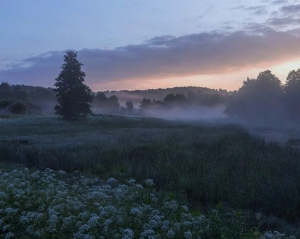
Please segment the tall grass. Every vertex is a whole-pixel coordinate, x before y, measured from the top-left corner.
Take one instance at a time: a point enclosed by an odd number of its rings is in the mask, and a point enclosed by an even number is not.
[[[153,178],[159,188],[186,194],[192,203],[208,206],[224,202],[233,207],[260,211],[284,218],[291,221],[299,219],[300,211],[299,205],[300,199],[300,152],[288,146],[282,146],[273,142],[266,142],[262,138],[251,135],[239,127],[232,125],[217,126],[196,124],[190,125],[159,120],[140,118],[125,118],[114,116],[90,117],[87,121],[68,123],[55,117],[33,117],[13,119],[4,119],[0,121],[0,161],[22,163],[29,167],[59,169],[69,172],[82,171],[100,176],[128,177],[132,176],[140,180]]]

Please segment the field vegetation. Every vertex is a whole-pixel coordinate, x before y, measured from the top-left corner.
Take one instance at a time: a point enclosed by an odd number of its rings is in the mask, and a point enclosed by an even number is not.
[[[237,211],[226,212],[221,206],[204,214],[200,212],[190,212],[187,206],[181,204],[169,195],[156,192],[153,180],[149,179],[139,184],[132,178],[122,183],[111,177],[106,182],[97,178],[86,178],[82,176],[71,176],[62,171],[56,173],[48,168],[43,172],[30,170],[26,168],[21,170],[1,171],[0,177],[1,185],[0,201],[3,209],[0,209],[0,224],[4,238],[82,238],[86,239],[99,238],[121,238],[125,239],[136,238],[221,238],[255,238],[259,239],[270,238],[276,238],[281,239],[286,238],[293,239],[277,232],[267,232],[262,234],[256,229],[250,229],[246,227],[245,219],[241,213]]]
[[[0,162],[6,167],[10,165],[19,165],[38,170],[62,170],[72,175],[78,173],[87,177],[98,177],[105,180],[112,177],[122,181],[133,178],[140,182],[149,179],[154,179],[156,191],[168,193],[173,197],[186,202],[192,210],[208,213],[219,205],[241,211],[243,215],[247,215],[247,222],[250,228],[260,226],[260,230],[264,231],[277,229],[282,232],[297,233],[291,225],[295,225],[299,221],[300,181],[300,151],[287,145],[281,145],[275,142],[267,142],[262,138],[250,134],[238,125],[226,124],[188,123],[138,117],[126,117],[107,115],[89,116],[84,121],[68,122],[54,116],[17,117],[1,119],[0,138]],[[263,218],[273,218],[272,222],[268,221],[261,222],[258,226],[256,218],[258,214]]]

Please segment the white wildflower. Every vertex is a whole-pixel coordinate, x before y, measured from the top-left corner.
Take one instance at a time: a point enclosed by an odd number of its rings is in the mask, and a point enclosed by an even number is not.
[[[9,190],[14,188],[14,184],[12,183],[8,185],[6,189],[8,189]]]
[[[167,233],[167,237],[169,238],[173,238],[175,236],[175,232],[173,230],[169,230]]]
[[[0,198],[7,198],[8,197],[6,193],[2,192],[0,192]]]
[[[156,233],[151,229],[148,229],[143,232],[141,234],[142,237],[147,237],[152,235]]]
[[[128,179],[128,184],[131,185],[135,185],[136,181],[135,179],[130,179],[129,181]]]
[[[136,184],[135,187],[139,189],[143,189],[143,186],[140,184]]]
[[[124,229],[123,232],[123,238],[121,239],[130,239],[134,238],[134,231],[130,229]]]
[[[106,226],[108,226],[114,221],[112,219],[106,219],[104,222],[105,227]]]
[[[181,206],[181,207],[184,212],[188,212],[189,211],[187,206]]]
[[[58,174],[62,175],[66,175],[66,172],[62,170],[60,170],[59,169]]]
[[[47,173],[53,173],[55,171],[49,168],[46,168],[45,171]]]
[[[14,213],[18,211],[18,209],[8,208],[6,208],[5,211],[5,213],[9,214]]]
[[[8,232],[7,234],[6,232],[5,239],[9,239],[14,237],[15,236],[14,233],[10,232]]]
[[[178,205],[176,201],[173,200],[169,202],[165,202],[164,204],[164,208],[171,209],[169,210],[176,211],[178,209]]]
[[[192,233],[189,231],[188,231],[184,233],[184,237],[187,239],[193,238],[192,237]]]
[[[8,231],[10,227],[9,223],[8,225],[3,226],[3,229],[2,227],[3,232]]]
[[[113,184],[119,182],[114,178],[109,178],[107,181],[108,184]]]
[[[92,227],[94,227],[98,225],[99,224],[98,220],[100,219],[99,216],[98,216],[95,214],[91,216],[88,222],[88,225]]]
[[[85,224],[81,226],[80,225],[79,231],[82,232],[86,231],[90,229],[90,226],[86,224]]]
[[[87,234],[85,234],[84,236],[83,234],[83,239],[93,239],[93,237]]]
[[[141,211],[137,208],[132,208],[130,212],[130,214],[136,215],[140,215],[141,213]]]
[[[145,179],[145,184],[150,187],[154,186],[155,185],[153,180],[151,179],[147,179],[146,181]]]
[[[44,234],[43,230],[38,230],[34,232],[34,235],[38,237],[42,237]]]

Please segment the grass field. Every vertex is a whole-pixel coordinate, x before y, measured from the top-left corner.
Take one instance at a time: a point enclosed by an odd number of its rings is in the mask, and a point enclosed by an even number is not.
[[[130,118],[106,115],[108,116],[92,116],[85,121],[77,122],[66,122],[54,116],[23,117],[12,119],[0,119],[0,155],[1,167],[7,168],[11,165],[20,165],[41,170],[48,168],[55,170],[62,170],[72,174],[77,171],[88,177],[98,177],[104,179],[113,177],[121,181],[133,178],[141,182],[149,178],[153,179],[157,190],[167,192],[186,201],[195,210],[208,211],[220,204],[245,212],[271,215],[293,224],[299,221],[300,209],[300,151],[274,142],[266,142],[260,137],[251,135],[238,125],[218,125],[199,123],[188,124],[183,122],[175,122],[146,118]],[[269,229],[273,225],[263,225],[262,230]]]

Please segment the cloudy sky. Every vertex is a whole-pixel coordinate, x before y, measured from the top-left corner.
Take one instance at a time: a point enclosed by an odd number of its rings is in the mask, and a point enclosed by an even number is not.
[[[290,70],[300,68],[300,7],[300,2],[292,0],[172,0],[38,0],[0,0],[0,81],[6,81],[13,84],[52,86],[62,64],[64,51],[70,49],[78,51],[78,59],[84,63],[83,69],[86,73],[86,83],[94,90],[107,90],[161,88],[176,86],[202,86],[215,88],[238,89],[247,77],[256,77],[260,71],[270,69],[283,81]]]

